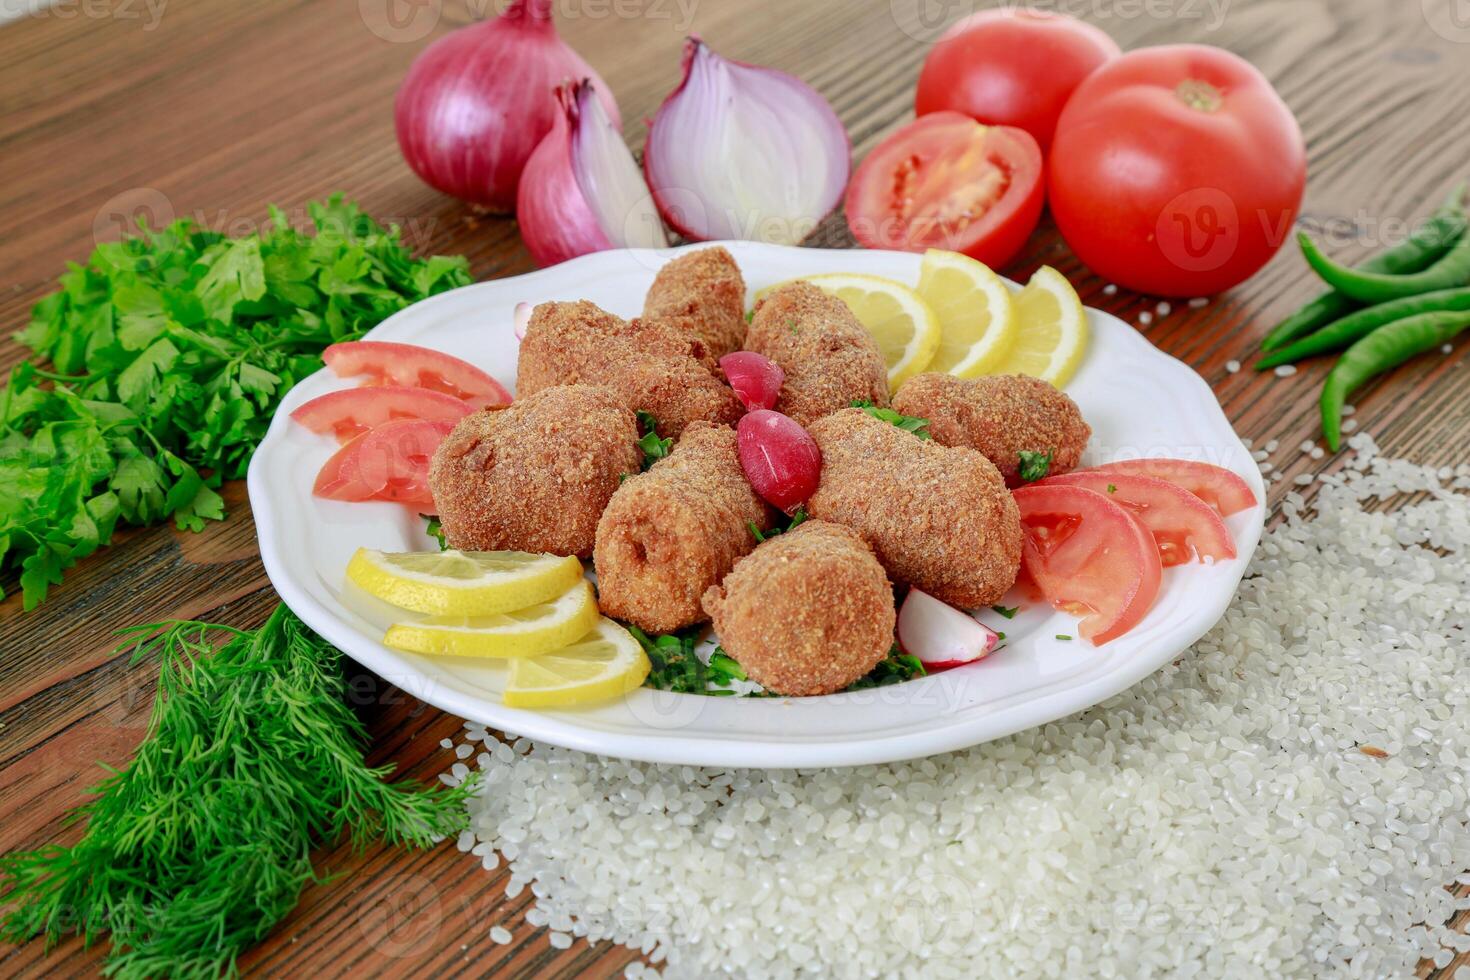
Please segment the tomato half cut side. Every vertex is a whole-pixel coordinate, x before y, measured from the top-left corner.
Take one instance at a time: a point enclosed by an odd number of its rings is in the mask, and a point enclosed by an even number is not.
[[[291,412],[291,418],[313,432],[333,435],[341,445],[373,428],[393,420],[406,419],[457,421],[474,410],[468,402],[447,394],[427,389],[396,386],[373,387],[369,386],[332,392],[308,401]]]
[[[1042,153],[1036,139],[1024,130],[1006,126],[987,126],[953,110],[926,114],[887,137],[858,167],[849,190],[845,213],[852,233],[864,247],[921,252],[933,247],[961,252],[990,266],[1002,266],[1020,251],[1040,218],[1044,194]]]
[[[1236,558],[1234,542],[1220,515],[1202,500],[1177,485],[1161,479],[1120,472],[1104,473],[1089,469],[1048,478],[1042,483],[1083,487],[1103,495],[1126,510],[1152,534],[1164,568],[1188,563],[1196,557],[1202,560],[1221,561]]]
[[[1253,491],[1244,479],[1231,471],[1215,465],[1191,460],[1162,458],[1148,458],[1122,461],[1106,464],[1093,468],[1097,471],[1140,475],[1162,479],[1179,486],[1199,498],[1225,516],[1256,506],[1257,500]]]
[[[1104,644],[1126,633],[1144,618],[1157,595],[1163,569],[1152,535],[1126,510],[1103,495],[1079,486],[1034,484],[1014,491],[1023,529],[1022,565],[1025,573],[1054,607],[1080,616],[1079,633],[1095,645]]]
[[[343,445],[320,469],[312,493],[322,498],[356,502],[375,500],[398,502],[416,507],[425,513],[434,513],[434,503],[429,490],[428,473],[434,452],[456,424],[452,421],[408,419],[387,422],[360,435]]]
[[[442,352],[415,345],[370,341],[353,341],[334,344],[324,349],[323,360],[334,373],[345,378],[367,375],[370,386],[387,385],[422,388],[447,394],[468,402],[473,408],[504,407],[511,403],[511,394],[490,375],[465,361]]]

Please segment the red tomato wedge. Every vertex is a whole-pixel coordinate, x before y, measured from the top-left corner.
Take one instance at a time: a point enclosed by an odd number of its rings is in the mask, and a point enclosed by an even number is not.
[[[474,410],[469,403],[447,394],[422,388],[385,386],[353,388],[329,393],[303,404],[291,413],[291,418],[313,432],[333,435],[343,444],[372,428],[396,419],[412,419],[457,421]]]
[[[1257,501],[1254,493],[1248,484],[1236,474],[1219,466],[1190,460],[1161,458],[1150,458],[1121,461],[1102,465],[1092,469],[1099,472],[1126,473],[1162,479],[1180,486],[1213,507],[1224,517],[1257,505]]]
[[[1196,557],[1217,561],[1232,559],[1237,556],[1233,540],[1220,515],[1202,500],[1177,485],[1161,479],[1120,472],[1103,472],[1085,470],[1048,478],[1041,484],[1079,486],[1100,493],[1127,510],[1152,534],[1164,567],[1188,563]]]
[[[1022,568],[1054,607],[1081,616],[1080,635],[1099,646],[1126,633],[1146,615],[1159,590],[1162,565],[1152,535],[1125,509],[1099,493],[1079,486],[1032,484],[1012,493],[1019,507],[1023,531]]]
[[[368,341],[354,341],[334,344],[325,349],[322,360],[339,377],[369,376],[368,386],[416,387],[447,394],[468,402],[473,408],[504,407],[513,401],[509,392],[492,377],[469,363],[442,352],[414,345]]]
[[[937,111],[923,116],[887,137],[856,169],[848,194],[845,214],[854,237],[867,248],[915,251],[938,248],[961,252],[990,266],[1002,266],[1019,252],[1039,220],[1044,199],[1042,154],[1036,139],[1024,130],[1006,126],[987,126],[955,111]]]
[[[428,482],[429,467],[435,450],[454,427],[455,421],[408,419],[386,422],[354,438],[341,447],[323,466],[314,483],[313,494],[325,498],[344,501],[384,500],[410,505],[425,513],[434,513],[434,505]]]

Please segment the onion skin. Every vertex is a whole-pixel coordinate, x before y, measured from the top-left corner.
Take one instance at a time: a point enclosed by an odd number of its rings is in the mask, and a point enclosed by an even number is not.
[[[566,79],[591,78],[615,126],[622,126],[616,103],[596,72],[557,35],[552,18],[552,0],[512,0],[502,16],[461,28],[433,42],[415,59],[397,93],[394,110],[396,132],[403,157],[418,176],[439,191],[497,212],[514,208],[520,174],[540,141],[550,130],[559,111],[553,92]]]
[[[517,213],[522,239],[538,266],[548,266],[579,255],[612,248],[613,244],[601,228],[577,181],[572,160],[571,119],[576,113],[576,93],[569,87],[559,87],[556,93],[557,113],[550,132],[542,140],[526,163],[517,199]]]
[[[644,175],[663,220],[689,240],[752,240],[796,245],[842,202],[852,167],[850,138],[830,104],[815,89],[788,73],[719,57],[696,35],[686,40],[681,83],[667,96],[651,123],[644,151]],[[740,132],[735,128],[755,121],[767,123],[763,129]]]

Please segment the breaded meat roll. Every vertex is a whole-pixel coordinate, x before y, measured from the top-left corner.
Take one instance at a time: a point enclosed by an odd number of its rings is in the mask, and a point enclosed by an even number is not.
[[[721,581],[738,559],[757,545],[750,525],[764,531],[770,528],[774,514],[747,482],[738,459],[736,433],[730,428],[696,421],[686,428],[672,453],[643,474],[630,478],[614,493],[597,526],[595,555],[600,605],[605,614],[635,624],[653,634],[673,631],[706,620],[700,600],[707,589]]]
[[[557,384],[595,384],[610,387],[629,409],[647,411],[656,418],[661,437],[677,437],[690,421],[701,420],[730,425],[737,421],[743,409],[731,389],[715,376],[715,364],[701,340],[684,335],[679,329],[661,321],[623,320],[586,301],[540,303],[533,312],[519,352],[517,392],[523,396]]]
[[[969,610],[996,603],[1014,583],[1019,568],[1022,538],[1018,510],[996,467],[976,450],[946,447],[918,437],[856,409],[847,409],[814,422],[808,430],[822,451],[823,465],[819,486],[806,505],[810,516],[846,525],[864,538],[895,583],[916,587],[945,602]]]
[[[645,300],[642,319],[663,321],[687,335],[701,340],[711,356],[717,360],[726,354],[742,348],[748,330],[744,315],[745,285],[739,269],[730,253],[724,247],[713,247],[688,253],[670,261],[659,270]]]
[[[967,447],[981,452],[998,468],[1009,487],[1019,486],[1020,452],[1051,454],[1048,475],[1066,474],[1078,466],[1092,431],[1071,398],[1045,381],[1024,375],[1001,375],[964,379],[944,374],[921,374],[906,382],[893,399],[893,408],[905,415],[926,418],[931,437],[941,445]]]
[[[785,377],[776,409],[805,426],[860,399],[881,407],[889,404],[886,363],[869,334],[842,301],[805,282],[799,280],[774,290],[757,304],[746,340],[746,349],[762,354],[782,367]]]
[[[887,654],[893,645],[896,616],[892,587],[881,565],[859,535],[844,527],[815,519],[767,540],[739,562],[721,584],[705,593],[704,602],[724,650],[741,665],[749,677],[771,692],[791,696],[821,695],[840,691],[870,672]]]
[[[642,461],[636,418],[610,389],[578,385],[550,387],[516,401],[508,408],[475,412],[461,420],[437,449],[430,468],[430,487],[446,539],[451,548],[480,551],[509,550],[587,557],[592,553],[598,519],[625,474],[637,474]]]

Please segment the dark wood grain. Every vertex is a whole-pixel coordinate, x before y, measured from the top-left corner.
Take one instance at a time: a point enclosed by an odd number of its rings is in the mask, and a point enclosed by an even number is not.
[[[486,0],[232,0],[171,0],[155,21],[143,0],[63,0],[61,8],[0,29],[0,330],[17,330],[63,268],[142,212],[156,224],[182,214],[232,234],[257,228],[270,201],[296,213],[311,199],[341,189],[376,215],[400,223],[415,249],[468,255],[477,279],[513,275],[533,268],[511,220],[479,214],[426,188],[401,163],[391,129],[391,97],[410,60],[429,40],[493,7]],[[1336,253],[1349,259],[1401,237],[1403,224],[1428,212],[1470,168],[1470,30],[1454,31],[1454,0],[1388,3],[1377,0],[1096,0],[1038,4],[1082,13],[1126,46],[1191,41],[1227,46],[1261,66],[1299,116],[1309,144],[1311,176],[1302,225],[1334,233]],[[78,566],[38,611],[22,615],[15,595],[0,603],[0,849],[73,839],[61,817],[101,775],[96,763],[122,764],[140,737],[152,692],[151,667],[131,668],[114,653],[111,630],[169,617],[200,617],[248,627],[262,622],[275,601],[254,551],[254,529],[242,487],[231,486],[229,519],[196,536],[162,528],[122,533],[116,544]],[[911,114],[912,83],[935,26],[925,15],[952,21],[972,4],[897,0],[682,0],[558,0],[563,34],[597,67],[618,95],[631,144],[641,146],[645,119],[676,80],[681,38],[693,29],[727,55],[796,72],[827,94],[850,131],[858,157]],[[297,975],[612,976],[635,957],[619,946],[554,950],[524,919],[531,893],[505,900],[506,869],[489,875],[446,844],[433,852],[333,851],[321,863],[342,876],[309,891],[291,917],[242,963],[247,972]],[[1181,304],[1140,331],[1203,374],[1242,435],[1291,447],[1316,435],[1319,363],[1288,379],[1226,370],[1231,360],[1246,361],[1262,333],[1315,289],[1288,249],[1252,280],[1198,310]],[[1359,424],[1389,450],[1431,464],[1464,462],[1470,428],[1470,374],[1462,345],[1452,354],[1421,357],[1357,396]],[[359,705],[374,735],[373,758],[396,763],[405,778],[430,780],[453,760],[438,744],[459,722],[358,670]],[[1044,262],[1069,275],[1086,301],[1136,323],[1157,299],[1103,290],[1046,224],[1008,273],[1020,279]],[[0,973],[93,974],[102,954],[71,940],[44,957],[41,944],[0,949]],[[1333,466],[1291,451],[1275,499],[1299,473]],[[812,237],[818,245],[851,245],[840,217],[832,217]],[[389,4],[408,19],[404,40],[382,26]],[[0,369],[26,356],[9,340],[0,343]],[[505,948],[487,938],[497,922],[516,936]],[[414,28],[413,16],[437,17],[427,35]],[[1448,978],[1469,955],[1441,971],[1419,972]]]

